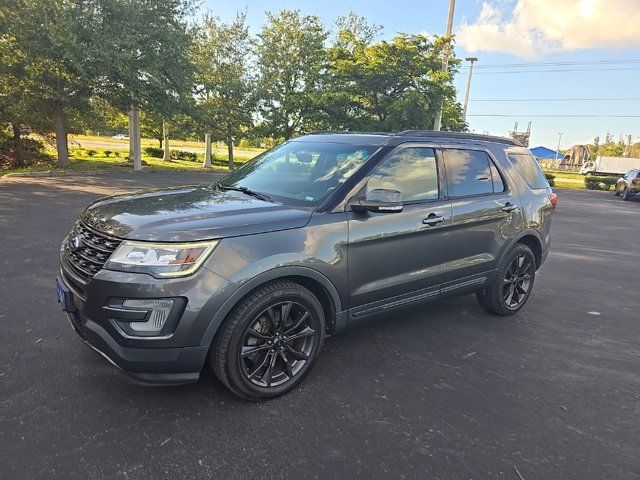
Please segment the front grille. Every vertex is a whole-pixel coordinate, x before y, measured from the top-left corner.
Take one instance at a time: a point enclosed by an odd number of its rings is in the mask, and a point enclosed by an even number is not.
[[[102,267],[120,244],[122,240],[107,236],[88,227],[78,220],[69,235],[64,250],[67,262],[74,273],[85,281],[90,280]]]

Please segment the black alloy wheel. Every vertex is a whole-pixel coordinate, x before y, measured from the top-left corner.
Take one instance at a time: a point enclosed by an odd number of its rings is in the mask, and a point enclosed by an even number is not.
[[[239,353],[243,372],[248,380],[257,386],[264,387],[278,386],[294,378],[302,369],[309,359],[316,339],[316,333],[310,324],[311,314],[308,309],[298,303],[290,301],[272,305],[259,314],[249,326],[244,336],[242,349]]]
[[[523,254],[514,259],[507,270],[503,280],[503,298],[506,306],[511,309],[517,308],[522,301],[526,298],[531,288],[533,278],[532,273],[535,268],[532,262],[532,259]]]
[[[526,245],[518,243],[506,254],[499,264],[494,282],[476,293],[478,302],[486,311],[502,316],[507,316],[515,314],[525,305],[532,291],[535,278],[536,266],[535,258],[530,248]]]
[[[325,319],[322,305],[312,292],[303,286],[290,280],[275,280],[257,288],[239,301],[216,333],[209,360],[215,374],[231,391],[245,399],[255,401],[267,400],[287,393],[302,381],[314,365],[325,338]]]

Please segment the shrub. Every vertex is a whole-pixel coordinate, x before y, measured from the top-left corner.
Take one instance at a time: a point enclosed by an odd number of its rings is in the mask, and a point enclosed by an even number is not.
[[[592,176],[587,176],[584,181],[587,189],[592,190],[603,190],[608,191],[617,181],[617,177]]]
[[[92,149],[88,149],[87,151],[86,149],[86,153],[89,157],[93,157],[97,152],[97,151]]]
[[[555,186],[555,180],[556,176],[550,173],[544,173],[545,176],[550,186]]]
[[[171,153],[171,159],[188,161],[197,162],[198,160],[198,156],[196,153],[179,150],[172,150]]]
[[[0,168],[8,168],[23,167],[41,163],[52,163],[55,159],[46,153],[44,144],[40,141],[29,137],[21,137],[20,141],[16,142],[8,133],[0,129]]]
[[[163,158],[164,154],[164,153],[163,149],[157,147],[153,147],[149,146],[144,149],[144,152],[149,156],[155,158]]]
[[[104,150],[104,154],[106,157],[110,157],[110,156],[112,153],[112,151],[108,150]]]

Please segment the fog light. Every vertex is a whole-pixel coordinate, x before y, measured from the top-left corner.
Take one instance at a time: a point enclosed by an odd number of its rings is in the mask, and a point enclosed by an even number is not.
[[[132,331],[143,333],[150,334],[158,333],[163,329],[174,303],[173,299],[127,299],[122,304],[124,307],[150,310],[149,318],[143,322],[129,322],[128,324]]]

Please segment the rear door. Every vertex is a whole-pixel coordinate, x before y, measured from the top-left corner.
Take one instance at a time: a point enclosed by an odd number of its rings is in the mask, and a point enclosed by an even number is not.
[[[449,258],[445,266],[442,289],[443,293],[484,283],[493,270],[497,267],[498,258],[506,242],[515,237],[523,228],[522,213],[516,189],[509,185],[505,172],[500,171],[489,150],[459,147],[461,148],[443,148],[441,151],[446,169],[448,196],[452,203],[452,217]]]
[[[446,260],[451,219],[451,203],[444,196],[445,189],[443,169],[432,146],[411,143],[398,146],[386,157],[358,191],[354,198],[364,197],[367,191],[381,188],[401,191],[403,195],[403,211],[398,213],[376,213],[347,211],[349,228],[348,263],[349,277],[350,305],[356,317],[438,295]]]

